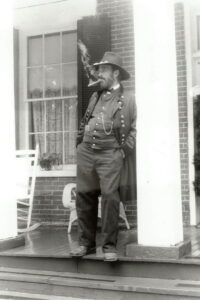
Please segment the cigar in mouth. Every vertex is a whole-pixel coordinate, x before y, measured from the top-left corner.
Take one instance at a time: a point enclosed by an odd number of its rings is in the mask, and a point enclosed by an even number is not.
[[[94,86],[101,82],[103,80],[101,79],[96,80],[98,81],[93,81],[89,82],[88,87]]]

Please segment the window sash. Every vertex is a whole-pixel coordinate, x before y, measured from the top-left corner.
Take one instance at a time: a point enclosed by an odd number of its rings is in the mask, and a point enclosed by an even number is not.
[[[76,95],[66,96],[53,97],[43,98],[38,98],[26,99],[26,102],[36,102],[40,101],[43,102],[55,100],[62,100],[73,99],[77,99],[78,97],[77,93]]]
[[[42,64],[34,65],[30,66],[30,59],[27,60],[26,72],[27,84],[27,90],[26,94],[27,96],[25,101],[29,103],[29,112],[32,113],[32,118],[34,120],[33,114],[38,112],[33,111],[34,109],[32,103],[39,102],[44,103],[44,112],[42,112],[42,115],[44,126],[41,131],[33,131],[34,127],[30,130],[30,125],[28,134],[29,136],[29,141],[35,143],[38,138],[42,137],[44,145],[42,146],[45,154],[50,146],[51,149],[51,137],[57,139],[60,134],[62,138],[61,142],[59,139],[59,145],[55,142],[55,147],[61,145],[62,149],[62,158],[63,164],[76,164],[75,138],[77,131],[78,116],[77,109],[77,75],[75,82],[75,89],[71,89],[73,93],[68,95],[64,95],[64,90],[65,86],[63,80],[63,70],[65,66],[75,65],[77,73],[77,61],[73,60],[68,62],[64,61],[64,60],[62,51],[63,47],[62,43],[64,34],[76,33],[76,31],[71,31],[69,32],[64,31],[57,33],[58,32],[53,33],[59,35],[60,41],[60,62],[45,64],[45,38],[49,34],[36,35],[42,38]],[[58,65],[59,71],[60,91],[60,95],[51,97],[45,97],[45,73],[46,67],[53,67]],[[47,130],[47,106],[50,101],[61,101],[61,105],[62,123],[59,130]],[[28,87],[29,83],[28,72],[35,69],[36,70],[42,69],[42,97],[29,98],[28,95],[29,90]],[[70,131],[70,125],[67,129],[65,123],[65,101],[74,99],[76,101],[75,108],[76,116],[74,119],[74,112],[68,121],[72,120],[73,125]],[[28,39],[32,37],[27,37],[27,46],[28,44]],[[72,85],[74,80],[72,79]],[[49,115],[50,118],[51,111]],[[32,124],[34,122],[32,119]],[[48,137],[49,139],[49,144],[48,141]]]
[[[63,53],[63,39],[65,35],[76,34],[77,37],[77,33],[76,29],[71,31],[66,31],[56,32],[49,34],[43,34],[32,36],[28,36],[27,39],[27,50],[28,56],[26,70],[27,85],[26,88],[26,102],[40,101],[57,100],[68,99],[72,97],[77,97],[77,60],[73,59],[69,61],[65,61],[65,59]],[[60,89],[60,96],[45,97],[45,81],[47,78],[45,75],[45,71],[47,71],[47,67],[58,67],[60,76],[59,75]],[[45,61],[45,37],[52,36],[54,35],[59,35],[60,41],[60,61],[55,63],[50,63],[46,64]],[[29,89],[29,76],[28,76],[30,71],[38,70],[40,69],[41,70],[42,82],[42,91],[41,89],[42,96],[40,97],[28,97]],[[30,62],[29,54],[30,56],[29,45],[29,39],[35,38],[33,37],[37,38],[38,37],[42,39],[42,64],[40,63],[41,64],[30,65],[29,60]],[[63,92],[65,87],[64,86],[63,79],[64,67],[67,66],[71,66],[69,65],[75,66],[75,77],[76,79],[75,92],[66,96]]]

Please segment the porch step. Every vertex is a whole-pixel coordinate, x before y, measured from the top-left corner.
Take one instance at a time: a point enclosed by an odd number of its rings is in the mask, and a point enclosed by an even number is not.
[[[20,292],[10,291],[0,291],[0,299],[3,300],[9,299],[10,300],[47,300],[84,300],[82,299],[84,298],[65,297],[61,296],[54,296],[50,295],[34,294]],[[92,300],[90,299],[84,299],[85,300]]]
[[[31,300],[68,300],[72,297],[84,299],[110,300],[112,299],[119,300],[123,299],[124,300],[134,299],[139,300],[170,300],[179,299],[183,300],[194,299],[200,299],[200,281],[182,280],[174,280],[131,277],[109,276],[95,275],[79,273],[45,271],[21,269],[19,268],[4,268],[0,267],[0,299]]]
[[[98,257],[94,255],[89,255],[83,258],[79,259],[72,258],[68,255],[63,256],[57,255],[38,255],[30,254],[25,256],[19,255],[9,255],[4,253],[0,253],[0,267],[9,268],[20,268],[40,272],[41,270],[52,272],[52,271],[61,272],[82,273],[94,275],[104,275],[124,277],[153,278],[175,280],[173,279],[186,280],[193,280],[200,281],[200,259],[186,258],[175,260],[149,259],[135,259],[127,257],[119,257],[118,261],[113,263],[105,262],[103,261],[103,257]]]

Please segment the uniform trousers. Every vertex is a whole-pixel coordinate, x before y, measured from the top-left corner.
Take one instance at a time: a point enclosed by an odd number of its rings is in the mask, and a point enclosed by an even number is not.
[[[98,197],[100,194],[102,198],[101,203],[101,209],[102,225],[101,229],[102,235],[102,246],[103,252],[116,252],[116,248],[118,231],[119,207],[120,202],[119,191],[120,175],[123,163],[123,158],[121,150],[119,148],[109,149],[93,149],[90,144],[83,142],[77,146],[77,193],[76,206],[78,218],[79,236],[79,244],[89,247],[96,247],[96,236],[98,212]]]

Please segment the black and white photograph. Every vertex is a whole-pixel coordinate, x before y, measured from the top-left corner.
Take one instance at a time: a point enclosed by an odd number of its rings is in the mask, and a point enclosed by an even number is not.
[[[0,300],[200,300],[200,0],[3,0],[0,4],[0,78],[1,98],[0,121],[0,163],[1,168],[0,192]]]

